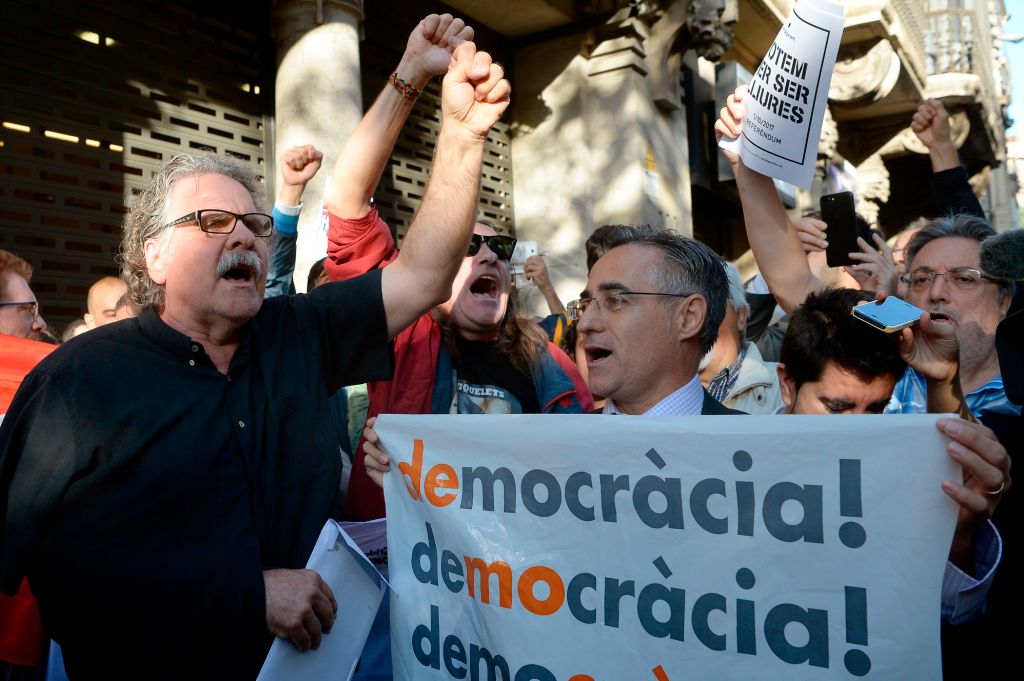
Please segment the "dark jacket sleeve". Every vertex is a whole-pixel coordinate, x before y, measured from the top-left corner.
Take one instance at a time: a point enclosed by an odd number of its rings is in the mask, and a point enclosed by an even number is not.
[[[767,362],[779,362],[781,357],[781,349],[783,340],[787,331],[790,317],[787,314],[775,323],[768,326],[755,343],[761,355],[762,359]]]
[[[72,407],[65,398],[65,392],[49,374],[36,371],[26,377],[0,427],[0,555],[0,590],[13,595],[18,589],[26,569],[26,563],[38,544],[40,537],[73,477],[88,465],[87,455],[78,449]]]
[[[969,184],[967,171],[965,167],[959,165],[958,167],[934,173],[932,177],[933,187],[944,214],[965,214],[987,219],[977,197]]]
[[[746,292],[745,297],[750,308],[745,333],[746,340],[756,342],[769,326],[776,304],[776,300],[772,294],[768,293],[763,294]]]

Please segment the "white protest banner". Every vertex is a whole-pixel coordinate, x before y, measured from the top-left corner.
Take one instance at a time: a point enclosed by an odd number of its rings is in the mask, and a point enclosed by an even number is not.
[[[811,185],[830,84],[844,25],[843,6],[826,0],[799,0],[790,14],[748,85],[748,93],[745,101],[746,113],[742,136],[736,139],[722,138],[720,146],[739,154],[747,167],[762,174],[806,188]]]
[[[958,507],[940,490],[941,481],[959,475],[934,424],[937,416],[608,417],[604,416],[380,416],[375,427],[393,463],[384,483],[388,520],[392,647],[395,678],[509,681],[681,681],[685,679],[903,679],[940,677],[939,637],[941,584]]]

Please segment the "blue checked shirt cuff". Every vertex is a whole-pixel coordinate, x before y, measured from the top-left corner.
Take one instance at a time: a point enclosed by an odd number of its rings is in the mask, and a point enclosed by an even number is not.
[[[978,577],[973,577],[947,561],[942,587],[941,617],[953,625],[963,624],[976,618],[984,612],[989,591],[1002,555],[1002,542],[1000,534],[990,520],[978,527],[975,539],[975,573]]]

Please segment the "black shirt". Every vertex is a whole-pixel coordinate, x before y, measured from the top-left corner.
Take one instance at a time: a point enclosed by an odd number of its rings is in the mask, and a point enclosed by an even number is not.
[[[378,272],[321,287],[309,295],[268,299],[245,328],[227,375],[218,372],[199,344],[170,328],[153,312],[83,334],[49,356],[25,379],[0,429],[0,509],[4,509],[0,551],[0,588],[11,594],[27,573],[49,634],[61,644],[70,678],[184,678],[255,679],[272,639],[265,626],[264,568],[302,568],[336,499],[341,468],[327,400],[342,385],[389,378],[391,361]]]
[[[495,341],[475,341],[456,336],[458,355],[456,362],[456,398],[458,402],[458,413],[483,413],[490,414],[523,413],[541,413],[534,383],[530,374],[516,368],[498,349]]]

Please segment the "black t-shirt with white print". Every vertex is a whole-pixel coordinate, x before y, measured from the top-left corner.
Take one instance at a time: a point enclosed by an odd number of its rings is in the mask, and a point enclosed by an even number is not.
[[[457,337],[458,358],[456,364],[456,404],[458,414],[496,414],[541,413],[532,377],[527,373],[519,370],[499,352],[495,341],[475,341]]]

